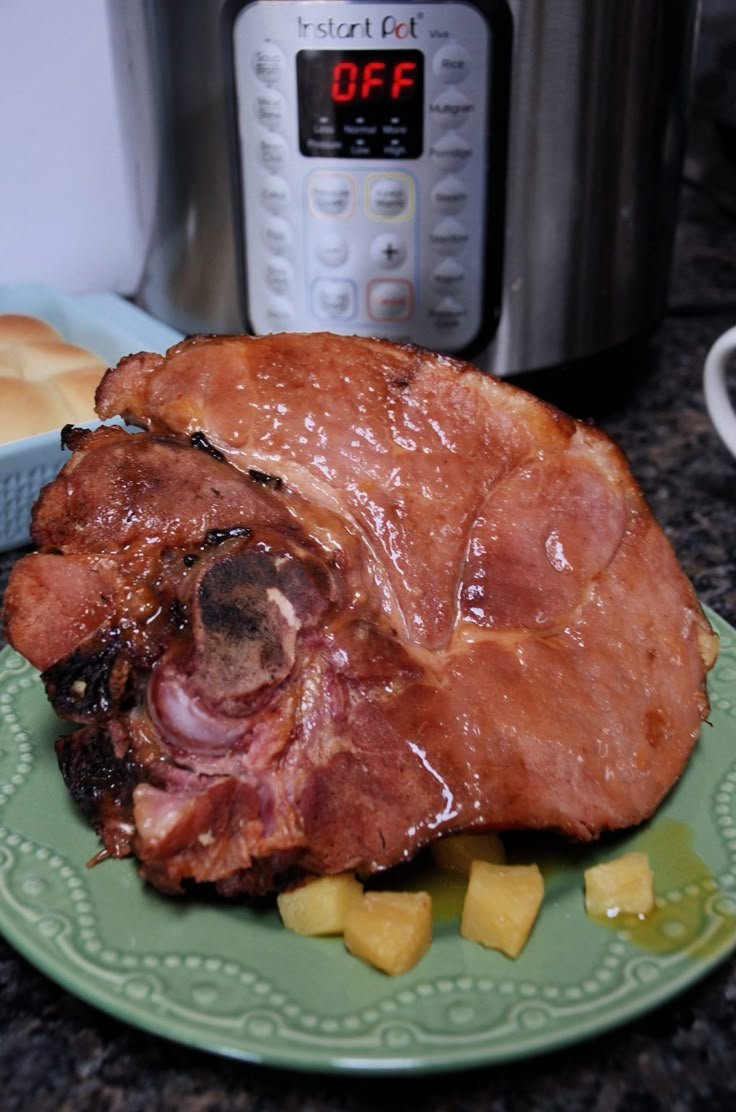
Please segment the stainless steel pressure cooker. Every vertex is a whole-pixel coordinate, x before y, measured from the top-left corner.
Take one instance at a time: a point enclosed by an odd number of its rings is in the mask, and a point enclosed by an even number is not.
[[[148,126],[151,157],[141,178],[141,203],[148,222],[148,251],[138,299],[147,309],[185,331],[318,331],[385,336],[471,357],[481,366],[504,376],[598,354],[648,331],[664,312],[675,219],[697,6],[694,0],[507,0],[392,2],[385,0],[144,0],[133,32],[127,3],[126,96],[139,101],[137,127]]]

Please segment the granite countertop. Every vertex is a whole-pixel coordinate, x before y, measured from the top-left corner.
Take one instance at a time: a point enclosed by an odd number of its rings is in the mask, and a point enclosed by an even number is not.
[[[730,958],[701,982],[644,1017],[585,1044],[532,1060],[500,1067],[422,1078],[360,1079],[289,1073],[212,1056],[147,1034],[96,1010],[57,987],[0,939],[0,1110],[44,1112],[149,1112],[213,1112],[217,1110],[351,1112],[378,1107],[420,1107],[429,1111],[493,1109],[497,1112],[592,1109],[599,1112],[667,1107],[671,1110],[732,1107],[736,1098],[736,956]],[[713,138],[713,117],[699,118],[696,112],[686,172],[668,316],[638,355],[633,376],[620,361],[605,369],[606,375],[621,373],[621,389],[602,392],[595,418],[620,444],[702,600],[736,625],[736,463],[714,434],[704,410],[701,383],[703,357],[717,335],[736,322],[736,172],[730,135]],[[0,582],[4,582],[17,552],[0,558]]]

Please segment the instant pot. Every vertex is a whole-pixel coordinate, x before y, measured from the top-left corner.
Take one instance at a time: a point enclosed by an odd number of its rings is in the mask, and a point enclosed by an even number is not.
[[[601,353],[651,330],[665,310],[698,7],[693,0],[492,0],[477,2],[342,0],[145,0],[134,17],[130,5],[115,5],[127,45],[122,78],[139,144],[150,156],[139,176],[149,246],[137,300],[149,311],[185,332],[315,330],[387,337],[473,358],[478,365],[501,376],[549,367]]]

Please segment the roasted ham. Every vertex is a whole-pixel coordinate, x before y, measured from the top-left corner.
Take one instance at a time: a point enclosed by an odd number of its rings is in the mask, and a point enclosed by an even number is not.
[[[142,432],[67,430],[72,457],[35,506],[32,532],[39,549],[16,564],[5,598],[8,639],[39,669],[56,712],[80,727],[57,742],[60,767],[72,794],[112,855],[136,854],[144,877],[163,891],[179,892],[190,882],[213,882],[224,895],[265,893],[301,872],[377,871],[409,859],[429,840],[459,829],[549,828],[579,840],[635,824],[650,816],[684,769],[708,708],[704,679],[715,657],[715,636],[620,452],[604,434],[457,360],[382,341],[321,335],[193,337],[163,355],[135,354],[107,373],[97,394],[100,417],[122,416]]]

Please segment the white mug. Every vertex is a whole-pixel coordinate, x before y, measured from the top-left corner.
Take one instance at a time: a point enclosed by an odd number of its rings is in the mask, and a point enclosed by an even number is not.
[[[727,370],[730,359],[736,356],[736,327],[732,327],[720,336],[713,345],[707,355],[704,366],[704,393],[707,410],[715,428],[730,451],[736,456],[736,412],[727,387]]]

